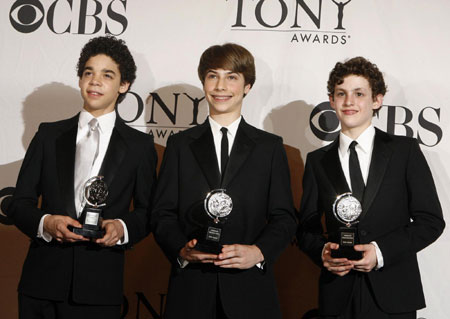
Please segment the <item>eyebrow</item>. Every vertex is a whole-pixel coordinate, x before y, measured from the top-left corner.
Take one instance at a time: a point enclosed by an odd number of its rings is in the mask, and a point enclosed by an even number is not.
[[[206,72],[209,73],[210,73],[210,72],[215,74],[219,73],[218,72],[212,69],[210,69]],[[228,71],[227,70],[226,74],[238,73],[239,72],[231,71],[232,70]]]
[[[335,91],[361,91],[365,90],[365,88],[357,87],[359,88],[350,89],[352,90],[347,90],[343,88],[336,88]]]
[[[106,73],[110,73],[114,75],[116,75],[116,74],[113,70],[107,69],[102,69],[101,72]],[[84,71],[88,70],[92,71],[94,69],[90,66],[86,66],[84,69]]]

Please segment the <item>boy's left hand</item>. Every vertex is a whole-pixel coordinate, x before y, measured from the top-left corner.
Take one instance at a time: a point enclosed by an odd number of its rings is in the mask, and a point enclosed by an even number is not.
[[[120,221],[111,219],[107,219],[102,221],[102,227],[105,231],[105,235],[101,238],[100,239],[96,239],[95,242],[96,243],[103,246],[110,247],[116,245],[118,241],[122,239],[124,235],[124,231],[122,223]]]
[[[353,268],[354,270],[364,272],[369,272],[373,270],[377,265],[377,261],[376,250],[375,246],[372,244],[365,244],[363,245],[355,245],[354,248],[357,251],[361,251],[363,254],[363,258],[359,260],[355,261],[352,261],[354,267]]]
[[[233,245],[224,245],[221,252],[218,256],[218,260],[213,262],[215,265],[224,268],[229,268],[248,269],[254,266],[259,263],[264,261],[264,257],[260,249],[255,245],[245,245],[235,244]]]

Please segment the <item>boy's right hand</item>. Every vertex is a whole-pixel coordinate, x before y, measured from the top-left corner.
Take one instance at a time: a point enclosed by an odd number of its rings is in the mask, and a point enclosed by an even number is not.
[[[331,257],[331,250],[335,250],[339,248],[339,245],[336,243],[327,242],[324,246],[322,252],[322,256],[323,266],[329,271],[336,275],[340,276],[344,276],[350,272],[353,268],[353,263],[346,258],[335,258]]]
[[[217,260],[218,256],[219,255],[207,253],[194,249],[197,243],[197,239],[193,239],[188,242],[185,245],[180,251],[179,256],[184,260],[190,263],[211,263]]]
[[[70,226],[78,228],[82,226],[78,221],[68,216],[58,215],[49,215],[45,217],[43,227],[44,232],[46,232],[59,242],[67,242],[88,241],[89,239],[82,236],[74,233],[67,228]]]

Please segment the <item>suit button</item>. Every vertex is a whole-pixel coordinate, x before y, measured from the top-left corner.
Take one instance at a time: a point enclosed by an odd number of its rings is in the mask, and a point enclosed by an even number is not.
[[[367,235],[367,231],[363,230],[360,231],[361,236],[366,236]]]

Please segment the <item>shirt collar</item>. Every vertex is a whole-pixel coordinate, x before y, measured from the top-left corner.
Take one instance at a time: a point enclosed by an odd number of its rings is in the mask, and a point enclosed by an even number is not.
[[[356,139],[358,146],[364,153],[369,153],[372,148],[373,143],[375,135],[375,129],[373,125],[370,125],[369,127],[364,130],[362,134]],[[339,136],[339,151],[342,156],[347,153],[350,145],[353,140],[349,137],[341,132]]]
[[[222,126],[211,118],[212,117],[208,117],[211,128],[215,134],[219,134],[222,127],[226,127],[228,130],[228,134],[229,134],[233,137],[235,136],[239,126],[242,116],[239,116],[236,120],[229,125],[227,126]]]
[[[116,117],[116,113],[117,112],[113,111],[111,112],[97,117],[97,119],[99,123],[99,128],[101,133],[108,132],[106,131],[110,131],[114,128]],[[78,124],[79,129],[83,129],[94,117],[92,114],[87,111],[83,109],[80,113]]]

